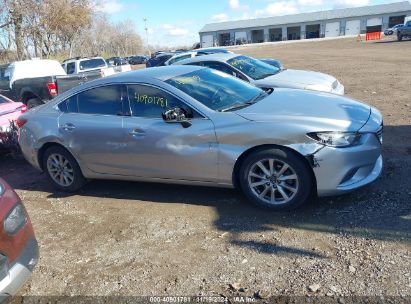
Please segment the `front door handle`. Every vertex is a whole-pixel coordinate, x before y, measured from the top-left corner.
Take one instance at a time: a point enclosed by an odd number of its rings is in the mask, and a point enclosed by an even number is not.
[[[70,123],[67,123],[61,127],[63,130],[67,131],[71,131],[75,129],[75,125],[74,125]]]
[[[138,129],[134,129],[130,131],[129,134],[129,135],[138,137],[139,136],[145,136],[145,132],[142,130]]]

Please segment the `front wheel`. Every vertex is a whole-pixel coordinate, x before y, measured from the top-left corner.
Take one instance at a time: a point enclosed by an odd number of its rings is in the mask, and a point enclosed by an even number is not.
[[[245,195],[255,204],[260,207],[273,210],[295,209],[308,202],[313,189],[313,179],[308,166],[304,161],[293,152],[285,149],[267,149],[255,152],[248,156],[243,163],[240,170],[240,184]]]
[[[402,36],[399,32],[397,35],[397,39],[398,41],[402,41],[403,37]]]
[[[59,190],[67,192],[73,192],[78,190],[86,184],[86,179],[85,179],[77,162],[73,156],[64,148],[60,146],[52,146],[45,151],[43,158],[43,167],[54,186]]]

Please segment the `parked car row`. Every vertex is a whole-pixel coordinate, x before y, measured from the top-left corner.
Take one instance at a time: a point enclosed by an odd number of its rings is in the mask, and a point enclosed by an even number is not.
[[[258,59],[233,53],[224,49],[216,48],[191,51],[174,55],[164,62],[164,65],[194,65],[212,68],[236,77],[265,90],[270,90],[279,87],[312,90],[344,95],[344,87],[337,79],[332,76],[321,73],[309,71],[286,69],[278,60],[272,59]]]
[[[130,64],[131,65],[143,64],[146,63],[149,58],[147,56],[143,55],[134,55],[136,56],[120,57],[112,57],[108,59],[107,60],[108,63],[113,66],[118,66]]]
[[[169,52],[159,51],[153,54],[151,58],[146,62],[146,68],[170,65],[182,60],[193,57],[206,55],[218,53],[232,53],[226,49],[220,48],[203,48],[205,49],[185,50],[178,50],[174,52]]]

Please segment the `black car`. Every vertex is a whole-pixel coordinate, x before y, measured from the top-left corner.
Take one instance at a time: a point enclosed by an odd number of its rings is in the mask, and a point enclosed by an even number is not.
[[[156,56],[151,58],[146,62],[146,66],[147,68],[151,67],[164,66],[164,63],[173,56],[176,54],[174,53],[161,53]]]
[[[106,60],[106,61],[109,65],[116,66],[124,65],[128,64],[128,62],[125,58],[119,57],[112,57]]]
[[[143,64],[147,62],[148,58],[145,56],[131,56],[130,58],[129,56],[128,63],[132,65]]]

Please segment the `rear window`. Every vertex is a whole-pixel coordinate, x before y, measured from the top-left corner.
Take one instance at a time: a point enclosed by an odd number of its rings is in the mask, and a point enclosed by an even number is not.
[[[84,60],[80,62],[80,70],[92,69],[97,68],[105,67],[106,65],[105,61],[104,60],[100,58],[95,58],[97,59],[92,59]]]
[[[185,55],[178,57],[175,58],[170,60],[169,63],[170,65],[179,61],[185,60],[186,59],[191,58],[191,55],[189,54],[187,55]]]

